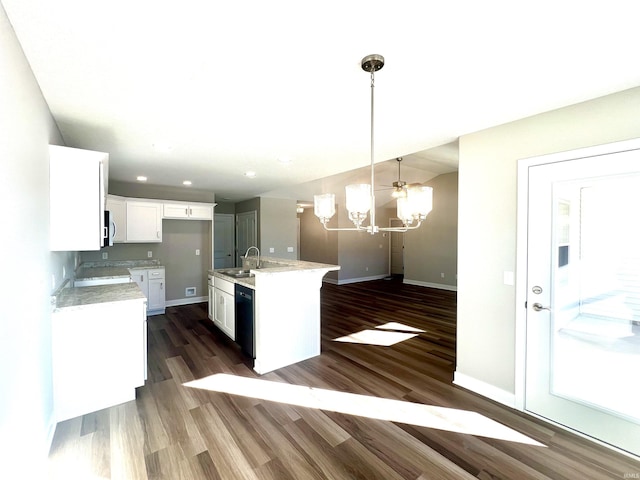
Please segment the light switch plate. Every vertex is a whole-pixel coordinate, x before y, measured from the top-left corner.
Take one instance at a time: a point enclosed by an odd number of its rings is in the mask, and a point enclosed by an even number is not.
[[[287,247],[287,252],[288,252],[290,253],[294,251],[293,247]]]

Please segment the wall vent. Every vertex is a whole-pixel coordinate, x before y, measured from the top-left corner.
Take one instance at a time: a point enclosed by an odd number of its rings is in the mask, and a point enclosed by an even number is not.
[[[196,287],[187,287],[185,290],[185,296],[187,297],[191,297],[196,295]]]

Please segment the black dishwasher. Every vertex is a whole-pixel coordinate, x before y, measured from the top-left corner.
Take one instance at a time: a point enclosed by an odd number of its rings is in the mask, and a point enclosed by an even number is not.
[[[244,353],[251,358],[255,358],[254,320],[254,290],[235,283],[235,338]]]

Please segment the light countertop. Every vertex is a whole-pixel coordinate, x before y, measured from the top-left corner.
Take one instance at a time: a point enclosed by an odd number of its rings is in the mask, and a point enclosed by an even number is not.
[[[124,283],[117,284],[71,288],[63,288],[56,296],[56,303],[54,311],[59,311],[63,309],[80,308],[87,306],[101,303],[118,302],[134,300],[139,300],[146,301],[146,298],[136,283]]]
[[[255,275],[269,275],[288,272],[298,272],[318,270],[328,271],[339,270],[341,266],[337,265],[318,263],[298,260],[267,257],[260,257],[261,269],[248,268],[253,276],[238,278],[230,275],[226,275],[225,271],[237,269],[239,267],[233,268],[225,268],[209,270],[209,274],[250,288],[255,289]],[[250,257],[251,260],[255,261],[255,257]]]
[[[97,304],[137,300],[146,301],[146,297],[135,282],[120,283],[79,287],[69,287],[70,281],[66,280],[63,284],[52,296],[53,312],[65,309],[75,309]],[[156,258],[155,260],[106,261],[96,262],[84,262],[77,269],[75,273],[75,280],[106,280],[130,277],[130,270],[153,268],[165,268]]]
[[[165,268],[160,264],[159,260],[134,260],[132,261],[122,261],[86,262],[81,264],[78,268],[75,275],[76,280],[107,279],[126,277],[130,275],[129,270],[136,269],[159,268]]]

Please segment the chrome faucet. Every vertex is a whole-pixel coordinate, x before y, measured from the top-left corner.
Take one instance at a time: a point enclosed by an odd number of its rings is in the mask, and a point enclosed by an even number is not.
[[[255,246],[250,246],[245,253],[244,258],[246,261],[249,252],[250,250],[255,249],[257,252],[257,258],[256,269],[259,269],[260,267],[260,250]]]

